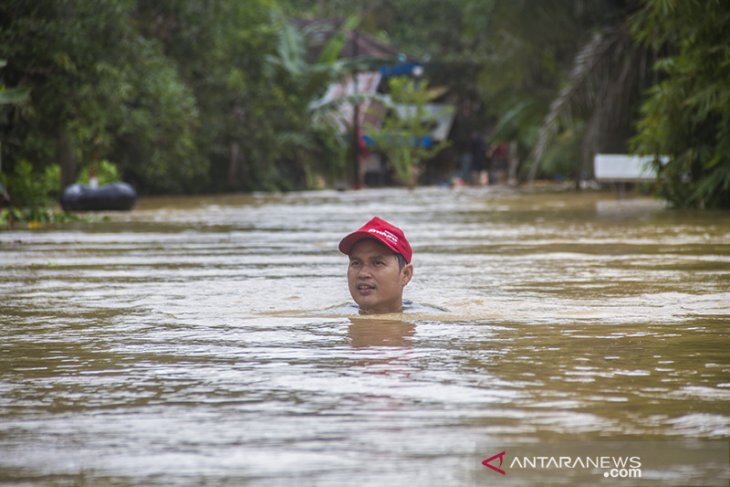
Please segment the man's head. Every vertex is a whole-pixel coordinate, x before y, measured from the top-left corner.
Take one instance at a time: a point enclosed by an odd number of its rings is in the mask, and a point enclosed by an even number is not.
[[[371,314],[400,312],[402,308],[402,297],[403,289],[411,280],[413,273],[413,267],[411,263],[412,250],[402,230],[376,216],[359,229],[343,238],[339,245],[339,250],[349,256],[348,277],[348,287],[353,298],[360,307],[362,313]]]

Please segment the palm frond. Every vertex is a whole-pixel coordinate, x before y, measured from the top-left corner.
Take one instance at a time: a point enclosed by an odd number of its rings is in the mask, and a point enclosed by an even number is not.
[[[546,150],[548,144],[558,132],[561,118],[569,118],[572,114],[572,108],[580,96],[585,102],[593,98],[592,84],[586,82],[604,57],[607,50],[610,45],[609,37],[598,31],[585,46],[580,49],[575,58],[569,81],[561,90],[556,98],[552,101],[549,111],[544,120],[539,132],[538,139],[532,152],[533,163],[530,169],[528,180],[533,181],[536,177],[540,162]]]
[[[584,159],[589,158],[598,146],[606,126],[626,123],[626,113],[636,87],[640,83],[642,72],[638,67],[642,58],[635,45],[631,42],[628,30],[623,24],[597,33],[576,54],[568,81],[551,104],[548,112],[540,128],[537,141],[531,153],[532,165],[529,172],[528,181],[533,181],[538,173],[539,166],[548,146],[559,131],[562,124],[572,124],[575,117],[588,117],[589,121],[584,135],[583,154]]]

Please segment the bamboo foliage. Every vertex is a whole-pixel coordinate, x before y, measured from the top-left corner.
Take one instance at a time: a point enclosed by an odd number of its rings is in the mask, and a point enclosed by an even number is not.
[[[657,163],[659,194],[676,207],[714,208],[730,208],[730,45],[727,41],[727,33],[730,29],[730,3],[717,0],[702,2],[687,2],[675,0],[647,0],[644,8],[631,24],[637,40],[664,54],[655,66],[662,79],[652,87],[642,105],[638,133],[633,142],[633,148],[639,153],[653,156],[666,155],[670,160],[666,165]]]

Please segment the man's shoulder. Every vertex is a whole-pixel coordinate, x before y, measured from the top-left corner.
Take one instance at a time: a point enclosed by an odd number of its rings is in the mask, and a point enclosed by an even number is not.
[[[440,313],[449,312],[446,309],[433,305],[422,303],[416,303],[410,300],[403,300],[403,313]]]
[[[359,313],[359,306],[354,303],[344,303],[346,304],[335,305],[325,309],[324,312],[328,315],[350,315]]]
[[[448,312],[448,310],[437,306],[421,303],[416,303],[410,300],[403,300],[403,313],[412,314],[424,314],[443,313]],[[359,314],[360,310],[359,306],[354,303],[344,303],[346,304],[337,305],[330,307],[324,310],[327,315],[346,315]]]

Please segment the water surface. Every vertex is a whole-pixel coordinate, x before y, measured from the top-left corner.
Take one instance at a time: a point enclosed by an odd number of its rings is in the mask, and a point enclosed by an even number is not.
[[[482,189],[430,189],[146,199],[132,213],[112,215],[109,221],[32,231],[0,232],[0,351],[0,480],[21,485],[487,485],[495,479],[480,463],[496,446],[518,442],[542,445],[610,441],[726,441],[730,433],[730,213],[677,211],[646,198],[620,200],[608,193],[511,192]],[[346,258],[336,251],[338,240],[376,214],[402,226],[413,246],[415,275],[405,297],[448,311],[373,318],[338,313],[349,300],[345,278]],[[664,486],[689,479],[678,474],[662,480]]]

